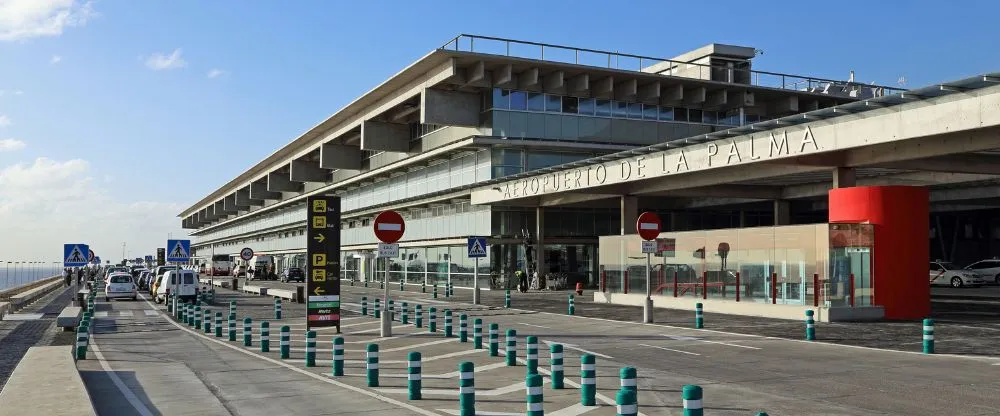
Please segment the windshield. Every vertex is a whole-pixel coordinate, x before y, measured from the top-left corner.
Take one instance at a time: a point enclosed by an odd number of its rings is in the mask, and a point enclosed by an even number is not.
[[[131,278],[126,276],[112,276],[110,279],[110,283],[131,283]]]

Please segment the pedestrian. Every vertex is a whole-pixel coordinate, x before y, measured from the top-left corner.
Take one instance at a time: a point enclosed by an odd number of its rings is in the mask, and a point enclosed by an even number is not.
[[[70,269],[67,268],[65,272],[65,282],[66,286],[70,286],[72,280],[71,273]]]
[[[524,271],[518,270],[517,273],[519,281],[518,282],[518,288],[521,293],[526,293],[528,288],[528,280],[527,275]]]
[[[247,270],[247,280],[253,280],[254,270],[254,268],[248,265]]]

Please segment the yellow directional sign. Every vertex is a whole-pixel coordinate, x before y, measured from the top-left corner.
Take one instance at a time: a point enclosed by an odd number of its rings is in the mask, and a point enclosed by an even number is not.
[[[327,265],[326,254],[313,254],[312,257],[312,266],[315,267],[324,267]]]
[[[326,238],[323,234],[320,233],[313,237],[313,239],[320,243],[322,243],[324,242]]]
[[[320,286],[316,286],[314,290],[313,291],[314,294],[318,296],[321,295],[327,292]]]
[[[324,269],[316,269],[312,270],[312,281],[315,282],[325,282],[326,280],[326,273]]]
[[[313,212],[319,212],[321,213],[326,212],[327,208],[327,204],[325,200],[318,199],[313,201]]]
[[[327,227],[327,223],[326,218],[325,216],[316,216],[312,218],[312,224],[313,228],[325,228]]]

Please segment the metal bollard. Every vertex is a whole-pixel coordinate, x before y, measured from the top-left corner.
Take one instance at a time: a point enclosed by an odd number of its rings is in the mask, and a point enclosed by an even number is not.
[[[421,388],[422,386],[421,361],[421,352],[409,352],[407,357],[408,363],[408,372],[407,376],[408,382],[408,400],[422,400]]]
[[[510,308],[511,306],[511,294],[509,289],[507,289],[505,293],[504,308]]]
[[[475,416],[475,398],[474,375],[474,366],[472,362],[462,362],[459,366],[459,396],[460,416]]]
[[[588,354],[581,355],[581,380],[580,378],[581,405],[586,406],[596,406],[596,361],[595,356]]]
[[[703,328],[703,307],[702,303],[696,303],[695,318],[695,329],[699,329]]]
[[[489,331],[488,335],[489,339],[489,356],[494,357],[500,356],[499,355],[498,324],[494,323],[489,323]]]
[[[249,317],[245,317],[243,323],[244,323],[243,330],[243,340],[244,346],[248,347],[252,346],[252,319]]]
[[[364,296],[361,299],[361,313],[364,317],[368,315],[368,307],[367,298],[368,297]]]
[[[526,360],[527,374],[538,374],[538,340],[536,336],[528,336],[526,339]]]
[[[214,327],[215,337],[221,338],[222,336],[222,313],[220,312],[215,312],[215,329]]]
[[[381,316],[380,299],[376,297],[373,304],[374,318],[378,319],[382,317]]]
[[[815,340],[815,328],[814,311],[812,310],[805,311],[806,317],[806,340],[811,340],[809,341]]]
[[[923,353],[927,354],[931,354],[935,353],[934,344],[934,321],[931,319],[923,319]]]
[[[76,340],[76,351],[75,358],[78,360],[85,360],[86,358],[89,342],[89,321],[84,321],[77,327]]]
[[[636,392],[632,390],[621,389],[616,393],[617,416],[634,416],[638,415],[638,407],[637,403]]]
[[[423,312],[422,307],[420,304],[416,304],[418,305],[415,305],[415,327],[418,328],[422,328],[423,326]]]
[[[211,334],[211,310],[207,308],[203,312],[203,326],[205,334]]]
[[[409,323],[408,308],[408,303],[406,302],[402,302],[401,305],[401,323],[405,325]]]
[[[290,356],[290,327],[286,325],[280,327],[279,332],[279,353],[281,359],[288,359]]]
[[[306,331],[306,340],[305,367],[315,367],[316,347],[316,331]]]
[[[432,333],[437,331],[436,322],[436,308],[432,306],[429,310],[429,319],[428,326],[429,332],[433,332]]]
[[[526,416],[540,416],[544,415],[543,405],[544,405],[542,384],[543,384],[542,378],[539,374],[533,373],[529,373],[526,377]]]
[[[703,395],[702,388],[696,385],[685,385],[682,390],[683,408],[683,416],[703,416]]]
[[[366,363],[367,381],[368,387],[379,387],[378,344],[371,343],[366,346]]]
[[[564,384],[563,352],[563,348],[561,344],[550,344],[550,366],[552,389],[564,389]]]
[[[575,304],[574,295],[569,293],[568,298],[568,312],[567,310],[568,315],[575,315]]]
[[[476,318],[473,323],[473,337],[474,349],[483,349],[482,324],[482,319]]]
[[[274,300],[274,315],[276,320],[278,320],[282,319],[282,303],[281,298],[276,297]]]
[[[468,342],[468,335],[467,322],[468,318],[466,314],[459,314],[459,342],[464,343]]]
[[[395,314],[395,309],[394,300],[389,298],[388,303],[387,311],[389,315],[389,321],[394,321],[396,317]]]
[[[449,338],[453,336],[453,315],[451,309],[446,309],[444,312],[445,318],[444,327],[445,337]]]
[[[229,314],[228,317],[228,337],[229,341],[237,341],[236,330],[236,318],[235,314]]]
[[[633,367],[625,367],[620,369],[620,390],[627,390],[637,392],[637,370]]]
[[[516,329],[508,329],[506,332],[506,366],[516,366]]]
[[[433,285],[432,298],[437,299],[438,297],[438,287],[436,283]]]
[[[269,352],[269,321],[261,321],[260,326],[260,352]]]
[[[332,371],[334,376],[344,376],[344,337],[333,337],[333,369]]]

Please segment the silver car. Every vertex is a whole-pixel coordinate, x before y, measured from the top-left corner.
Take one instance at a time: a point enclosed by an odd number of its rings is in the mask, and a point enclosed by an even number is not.
[[[1000,285],[1000,259],[988,259],[975,262],[965,267],[964,269],[971,271],[985,280],[985,281],[994,283]]]
[[[968,270],[961,269],[949,262],[941,261],[931,261],[930,266],[929,278],[931,286],[940,285],[955,287],[972,286],[981,286],[987,282],[984,279],[975,273]]]

